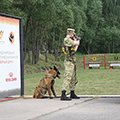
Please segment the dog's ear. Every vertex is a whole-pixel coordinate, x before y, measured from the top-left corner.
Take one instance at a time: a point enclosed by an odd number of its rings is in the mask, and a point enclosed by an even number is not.
[[[56,70],[58,75],[60,75],[60,73],[56,66],[54,66],[54,70]]]
[[[57,70],[56,66],[53,66],[53,69],[56,70]]]

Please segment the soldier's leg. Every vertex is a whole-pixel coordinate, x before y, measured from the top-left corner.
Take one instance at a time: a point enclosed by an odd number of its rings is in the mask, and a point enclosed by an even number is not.
[[[76,66],[73,62],[74,66],[73,71],[70,83],[70,90],[75,90],[76,85],[78,82],[78,81],[76,77]]]
[[[76,76],[76,65],[74,65],[74,70],[71,81],[70,86],[70,90],[71,90],[70,94],[70,98],[75,99],[79,99],[81,97],[78,97],[75,93],[75,89],[76,85],[78,82]]]
[[[69,61],[65,61],[64,63],[65,67],[64,78],[62,89],[63,90],[67,90],[68,87],[70,90],[71,85],[70,85],[73,74],[74,70],[74,64],[73,63]]]
[[[63,83],[62,90],[61,100],[72,100],[67,97],[66,96],[66,91],[69,86],[70,88],[70,83],[73,71],[72,67],[74,66],[72,66],[70,61],[64,61],[65,70],[64,75],[64,79]]]

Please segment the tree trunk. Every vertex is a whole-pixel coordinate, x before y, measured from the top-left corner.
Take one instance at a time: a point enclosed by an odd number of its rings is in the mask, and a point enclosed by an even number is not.
[[[48,53],[46,49],[45,54],[45,62],[48,62]]]
[[[88,42],[88,54],[90,54],[90,44]]]
[[[113,39],[112,46],[112,53],[116,52],[115,51],[114,47],[115,49],[114,45],[115,47],[114,42],[114,41]]]
[[[47,47],[46,42],[43,44],[42,45],[44,51],[45,61],[46,62],[48,62],[48,51]]]
[[[39,42],[36,36],[36,35],[35,33],[34,40],[32,50],[32,64],[37,64],[37,63],[39,59]],[[35,32],[36,34],[36,31]]]
[[[28,32],[29,20],[30,20],[28,16],[27,18],[27,22],[25,27],[24,25],[24,60],[25,60],[27,52],[27,48],[28,44],[27,46],[27,40]]]
[[[58,49],[54,49],[54,53],[55,61],[59,61],[59,54]]]
[[[37,64],[37,63],[39,59],[39,42],[37,38],[37,29],[35,26],[33,30],[34,35],[32,35],[33,40],[32,38],[33,45],[32,43],[33,46],[32,47],[32,64]],[[36,24],[34,25],[36,26]]]

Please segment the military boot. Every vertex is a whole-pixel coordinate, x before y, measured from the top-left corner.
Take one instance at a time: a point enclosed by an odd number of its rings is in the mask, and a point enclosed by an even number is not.
[[[79,97],[75,94],[74,90],[71,90],[70,94],[70,98],[73,99],[80,99],[80,97]]]
[[[61,100],[68,101],[70,101],[72,99],[66,96],[66,91],[64,90],[62,91]]]

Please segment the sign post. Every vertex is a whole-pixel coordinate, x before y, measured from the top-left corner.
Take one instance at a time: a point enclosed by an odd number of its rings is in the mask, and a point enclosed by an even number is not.
[[[21,18],[8,15],[4,14],[0,14],[0,98],[6,97],[14,95],[16,95],[20,96],[24,95],[24,72],[23,65],[24,67],[23,58],[23,29],[22,20]]]

